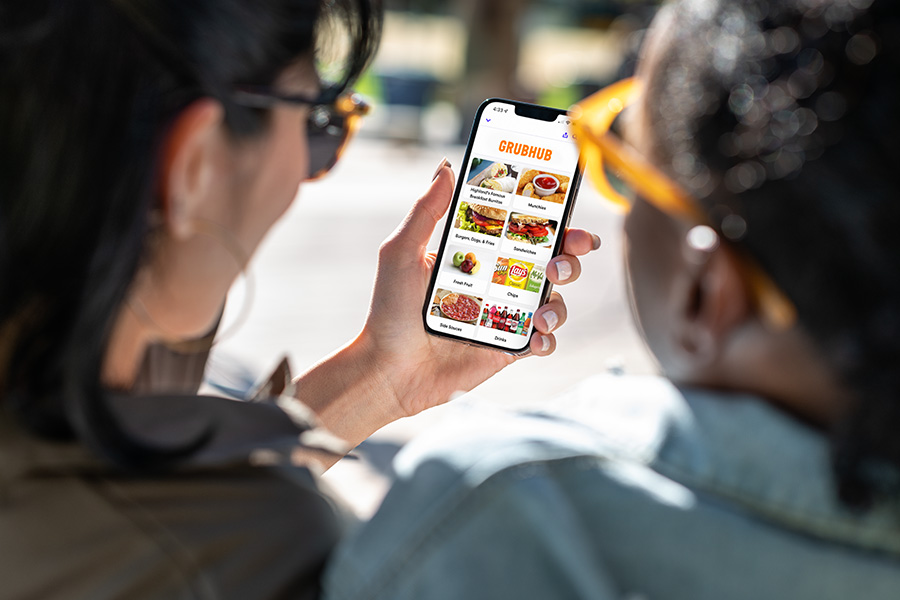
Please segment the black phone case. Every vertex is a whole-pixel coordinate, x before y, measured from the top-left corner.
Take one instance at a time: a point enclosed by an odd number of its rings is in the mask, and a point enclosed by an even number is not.
[[[423,324],[427,333],[472,346],[489,349],[517,356],[523,356],[530,353],[530,336],[525,338],[524,347],[517,350],[459,337],[431,329],[428,324],[427,319],[432,303],[432,298],[439,271],[439,267],[444,259],[448,240],[453,223],[453,215],[449,214],[441,237],[434,269],[431,276],[422,312]],[[517,115],[546,120],[549,115],[552,121],[568,112],[564,110],[499,98],[488,98],[480,105],[476,113],[468,140],[461,168],[468,169],[475,140],[482,115],[487,106],[494,102],[500,102],[514,106]],[[558,230],[564,235],[557,235],[553,249],[552,258],[559,255],[581,184],[582,176],[579,161],[572,178],[569,200],[560,219]],[[450,207],[451,213],[457,205],[465,183],[464,173],[460,171]],[[553,285],[545,276],[545,285],[537,307],[543,306],[549,298]]]

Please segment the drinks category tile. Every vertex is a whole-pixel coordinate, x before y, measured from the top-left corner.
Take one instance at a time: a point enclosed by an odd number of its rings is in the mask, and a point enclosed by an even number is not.
[[[492,330],[493,335],[499,335],[508,334],[522,336],[529,334],[533,312],[527,312],[521,308],[500,304],[493,304],[485,303],[479,323],[480,327]]]

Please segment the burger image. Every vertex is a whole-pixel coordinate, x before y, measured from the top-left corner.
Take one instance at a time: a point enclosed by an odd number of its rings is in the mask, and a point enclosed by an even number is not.
[[[507,215],[507,211],[486,206],[461,202],[457,214],[456,227],[462,230],[475,232],[491,236],[499,237],[502,231],[505,221]]]
[[[554,222],[542,217],[513,213],[510,218],[509,226],[506,233],[506,237],[511,240],[536,245],[546,245],[550,243],[550,237],[554,232],[555,226]]]

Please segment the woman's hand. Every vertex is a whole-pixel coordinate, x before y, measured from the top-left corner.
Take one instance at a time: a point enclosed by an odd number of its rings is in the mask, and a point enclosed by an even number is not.
[[[356,444],[385,424],[445,402],[457,391],[468,391],[516,360],[515,356],[471,346],[427,334],[423,326],[421,311],[436,258],[425,250],[436,225],[449,208],[455,181],[453,171],[442,162],[428,191],[415,204],[403,222],[381,246],[376,279],[368,317],[362,332],[353,342],[302,377],[299,387],[302,399],[315,410],[328,428],[351,443]],[[556,285],[570,283],[580,277],[581,267],[578,257],[600,247],[600,238],[582,230],[571,229],[566,232],[562,254],[551,261],[546,270],[546,277]],[[551,354],[556,346],[554,331],[566,322],[567,310],[561,296],[554,291],[548,303],[536,311],[533,320],[535,331],[530,341],[530,353],[541,356]],[[341,400],[334,395],[340,389]]]
[[[448,209],[455,184],[453,173],[449,166],[441,165],[430,189],[418,200],[397,230],[382,244],[370,312],[360,340],[369,348],[390,382],[402,414],[411,415],[447,401],[455,391],[468,391],[516,360],[514,356],[491,350],[469,346],[427,334],[423,326],[421,312],[436,257],[426,252],[426,246],[438,222]],[[554,259],[546,270],[546,275],[555,285],[577,280],[582,270],[577,255],[585,254],[599,244],[599,239],[582,230],[570,230],[566,236],[562,255]],[[552,332],[565,322],[567,314],[565,305],[560,295],[554,292],[548,304],[538,309],[533,320],[536,331],[530,342],[531,353],[538,355],[548,355],[554,351],[557,342]]]

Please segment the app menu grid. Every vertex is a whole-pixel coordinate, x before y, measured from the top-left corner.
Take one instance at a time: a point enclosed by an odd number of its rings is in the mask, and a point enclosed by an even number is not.
[[[513,349],[524,347],[531,332],[531,321],[543,291],[545,270],[552,254],[567,202],[576,161],[566,153],[546,166],[525,156],[519,160],[486,151],[490,146],[476,142],[473,157],[469,164],[460,196],[450,215],[451,225],[445,250],[436,267],[438,271],[432,308],[426,318],[431,328],[437,331]],[[454,309],[462,301],[469,309],[478,306],[478,317],[463,321],[448,317],[445,308],[458,315]],[[467,309],[465,318],[475,314]],[[562,161],[571,162],[571,166],[562,166]]]

